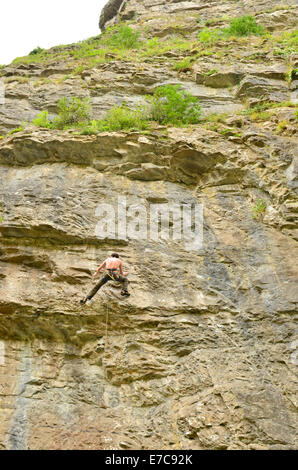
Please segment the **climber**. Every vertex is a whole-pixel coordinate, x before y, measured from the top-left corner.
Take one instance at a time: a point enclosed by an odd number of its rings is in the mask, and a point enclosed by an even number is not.
[[[98,268],[92,277],[95,278],[101,270],[105,267],[106,272],[98,283],[94,287],[90,292],[85,298],[80,300],[80,304],[84,304],[93,297],[102,286],[107,282],[111,280],[117,281],[122,283],[121,296],[130,296],[127,289],[128,285],[127,273],[123,273],[122,266],[122,262],[119,258],[119,253],[112,253],[111,257],[108,257]]]

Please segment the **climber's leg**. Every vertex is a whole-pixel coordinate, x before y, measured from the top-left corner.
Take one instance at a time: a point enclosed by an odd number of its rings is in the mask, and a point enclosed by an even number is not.
[[[91,300],[91,299],[104,284],[110,280],[111,280],[110,276],[107,274],[105,274],[101,279],[93,288],[85,298],[80,301],[80,303],[84,304],[87,300]]]
[[[128,284],[129,282],[127,277],[120,275],[119,275],[117,280],[122,283],[122,288],[121,295],[125,295],[129,296],[130,294],[128,292]]]

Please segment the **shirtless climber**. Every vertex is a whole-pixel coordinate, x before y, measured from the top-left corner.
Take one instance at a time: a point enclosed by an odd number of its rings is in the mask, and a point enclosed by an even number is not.
[[[109,257],[100,265],[95,273],[94,272],[93,278],[95,278],[101,270],[105,267],[105,274],[85,298],[80,300],[80,304],[84,304],[93,297],[102,286],[107,282],[111,280],[121,282],[122,286],[121,295],[126,296],[131,296],[128,292],[128,284],[127,273],[123,273],[123,267],[122,262],[119,258],[119,253],[112,253],[111,257]]]

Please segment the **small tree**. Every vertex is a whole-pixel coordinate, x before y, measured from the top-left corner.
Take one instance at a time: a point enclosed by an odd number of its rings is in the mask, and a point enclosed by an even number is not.
[[[202,111],[198,99],[185,90],[182,89],[180,85],[165,85],[167,86],[158,87],[155,91],[153,97],[148,97],[151,104],[150,110],[151,118],[156,121],[162,124],[167,124],[167,123],[175,125],[190,124],[194,124],[199,122]]]
[[[91,108],[90,99],[87,97],[82,99],[75,97],[69,99],[66,97],[64,97],[59,100],[58,105],[58,111],[59,117],[54,120],[52,125],[54,128],[61,129],[73,126],[77,124],[84,123],[88,122],[91,117]]]
[[[29,55],[36,55],[41,53],[45,50],[44,49],[38,46],[39,47],[37,47],[30,52]]]

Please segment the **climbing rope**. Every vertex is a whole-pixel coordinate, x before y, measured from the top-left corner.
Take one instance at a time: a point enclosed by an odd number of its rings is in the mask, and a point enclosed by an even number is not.
[[[108,306],[106,303],[106,333],[105,348],[105,352],[106,350],[108,338]]]
[[[106,303],[106,325],[105,340],[104,353],[104,357],[106,354],[106,352],[108,340],[108,306]],[[101,406],[102,408],[106,409],[107,407],[107,406],[104,401],[104,399],[102,399]]]

